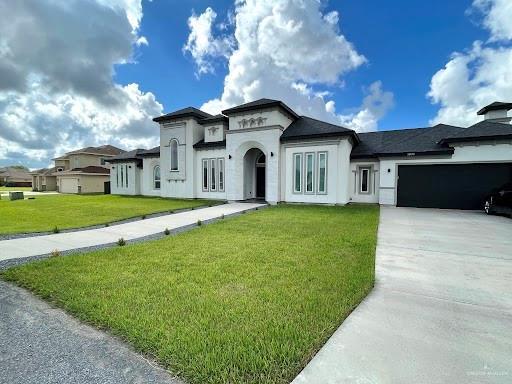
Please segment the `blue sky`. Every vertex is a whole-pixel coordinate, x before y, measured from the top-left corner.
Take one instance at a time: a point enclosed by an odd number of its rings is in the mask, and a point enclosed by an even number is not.
[[[52,158],[81,147],[109,144],[128,149],[156,146],[158,142],[158,129],[152,117],[190,105],[211,113],[262,97],[281,99],[299,113],[351,128],[359,132],[429,126],[440,122],[465,127],[477,122],[476,110],[494,101],[512,101],[512,2],[508,0],[395,1],[303,0],[176,1],[164,0],[22,0],[2,3],[0,10],[7,23],[0,23],[0,165],[23,164],[33,168],[49,166]]]
[[[333,94],[338,108],[353,108],[358,106],[363,95],[363,88],[374,81],[381,80],[385,88],[394,93],[395,105],[379,123],[379,129],[391,129],[427,126],[439,108],[427,98],[432,75],[447,62],[454,51],[465,51],[475,39],[486,40],[486,32],[477,24],[481,21],[476,16],[470,17],[466,14],[472,3],[466,0],[416,2],[397,0],[384,2],[362,0],[358,1],[330,1],[324,11],[339,11],[341,32],[353,43],[356,49],[368,59],[368,63],[344,76],[345,87],[327,87]],[[220,19],[234,6],[232,1],[154,1],[144,3],[144,15],[141,25],[141,34],[147,37],[149,44],[138,51],[136,64],[119,66],[116,70],[116,80],[121,83],[138,82],[144,91],[152,91],[164,106],[166,112],[189,105],[200,106],[208,100],[218,96],[222,91],[224,78],[227,72],[227,65],[217,65],[215,74],[207,74],[196,79],[193,60],[181,52],[190,30],[186,21],[192,9],[199,14],[209,6],[214,8]]]

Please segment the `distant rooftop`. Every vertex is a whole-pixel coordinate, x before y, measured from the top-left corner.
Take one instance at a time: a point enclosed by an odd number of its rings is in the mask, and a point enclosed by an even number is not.
[[[490,111],[501,110],[508,110],[512,109],[512,103],[500,102],[494,102],[484,107],[476,113],[478,114],[476,115],[484,115],[488,112]]]

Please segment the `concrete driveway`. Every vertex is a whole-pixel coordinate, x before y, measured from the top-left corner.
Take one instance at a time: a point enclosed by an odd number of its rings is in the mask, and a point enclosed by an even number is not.
[[[376,261],[376,285],[373,291],[345,321],[293,383],[297,384],[308,383],[380,383],[512,383],[512,219],[492,217],[476,212],[404,208],[382,207]]]

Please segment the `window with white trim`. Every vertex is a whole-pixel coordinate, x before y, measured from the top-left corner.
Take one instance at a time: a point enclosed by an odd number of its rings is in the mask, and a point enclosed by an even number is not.
[[[125,176],[126,186],[128,189],[128,165],[125,165]]]
[[[359,191],[361,193],[366,194],[370,193],[370,183],[371,179],[370,168],[366,167],[361,167],[359,170],[359,180],[360,178]]]
[[[317,191],[319,194],[323,194],[327,193],[327,152],[318,152],[318,177],[317,175],[318,182]]]
[[[294,157],[293,176],[293,180],[294,190],[293,188],[294,193],[301,193],[302,191],[302,182],[303,162],[302,153],[296,153],[292,156]]]
[[[178,141],[175,139],[171,139],[170,144],[170,170],[173,171],[177,171],[179,170],[178,163],[179,158],[178,153]]]
[[[219,186],[219,191],[223,192],[224,190],[224,159],[219,157],[218,162],[219,176],[218,180]]]
[[[119,166],[115,167],[116,169],[116,187],[119,187]]]
[[[203,159],[202,162],[202,190],[205,192],[209,191],[209,176],[208,172],[209,164],[209,160],[207,159]]]
[[[305,156],[305,193],[314,193],[314,160],[315,154],[313,153],[306,153]]]
[[[125,186],[124,185],[124,165],[122,165],[120,166],[121,170],[120,175],[121,183],[121,187]]]
[[[210,191],[217,191],[217,159],[211,159],[210,162]]]
[[[161,187],[161,181],[160,170],[160,166],[158,165],[156,165],[153,170],[153,185],[154,189],[160,189]]]

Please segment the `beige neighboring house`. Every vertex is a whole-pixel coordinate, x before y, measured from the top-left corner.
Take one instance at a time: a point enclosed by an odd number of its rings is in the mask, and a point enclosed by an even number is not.
[[[35,171],[31,173],[32,179],[32,187],[34,191],[57,191],[63,193],[100,193],[104,192],[104,183],[109,181],[110,167],[107,163],[109,159],[126,151],[110,145],[96,147],[88,147],[67,153],[54,159],[54,167]]]
[[[32,179],[30,174],[28,170],[15,167],[5,167],[0,169],[0,185],[3,186],[22,187],[26,187],[31,186]]]

